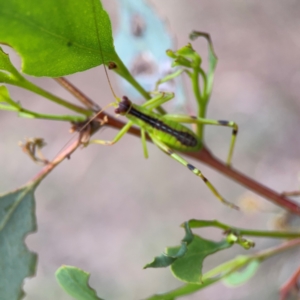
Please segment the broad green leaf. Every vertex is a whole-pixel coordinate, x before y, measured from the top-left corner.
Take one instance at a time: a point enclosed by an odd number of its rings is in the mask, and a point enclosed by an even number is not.
[[[36,269],[37,255],[29,251],[24,243],[25,237],[36,230],[35,205],[34,195],[35,185],[31,184],[24,187],[13,192],[6,194],[0,196],[0,268],[1,272],[0,281],[0,296],[1,300],[16,300],[21,299],[24,295],[22,288],[23,282],[26,277],[30,277],[34,275]]]
[[[57,270],[55,274],[56,278],[60,285],[67,293],[73,297],[78,300],[104,300],[97,296],[95,290],[90,287],[88,283],[89,278],[90,274],[78,268],[71,266],[62,266]]]
[[[113,44],[111,25],[108,15],[98,0],[88,0],[84,1],[80,0],[25,0],[0,0],[0,43],[4,43],[9,45],[15,49],[22,57],[22,69],[25,73],[36,76],[47,76],[54,77],[61,76],[88,69],[96,66],[102,63],[97,35],[97,27],[104,59],[106,63],[115,59],[116,55]]]
[[[0,47],[0,83],[5,83],[17,86],[23,88],[40,95],[58,104],[66,107],[74,111],[81,113],[85,115],[90,115],[90,112],[82,108],[56,96],[46,91],[32,83],[23,77],[15,68],[10,61],[9,57]],[[1,90],[2,96],[0,97],[0,101],[8,102],[11,106],[6,106],[0,105],[2,109],[11,110],[15,110],[21,107],[15,102],[11,99],[7,99],[9,98],[8,92],[3,89]],[[14,109],[8,109],[12,107]],[[1,16],[1,9],[0,14]],[[1,17],[0,22],[1,24]]]
[[[181,242],[181,246],[177,247],[176,246],[177,251],[174,251],[171,255],[167,253],[163,253],[159,256],[155,257],[153,261],[145,266],[144,268],[154,268],[167,267],[174,263],[178,258],[182,257],[186,254],[187,250],[187,246],[192,242],[194,237],[192,232],[189,227],[188,222],[184,223],[185,232],[185,236]]]
[[[253,260],[249,262],[249,263],[245,268],[245,269],[240,271],[240,270],[231,274],[223,279],[223,281],[226,285],[231,286],[238,286],[243,284],[247,281],[254,276],[260,265],[260,261],[258,260]]]
[[[89,69],[103,63],[108,64],[113,61],[117,67],[113,70],[124,78],[140,92],[146,99],[151,99],[149,95],[132,76],[118,56],[114,49],[110,19],[107,13],[103,8],[100,0],[42,0],[8,0],[0,0],[0,43],[8,44],[16,50],[22,58],[22,71],[30,75],[41,76],[58,77]],[[33,85],[26,82],[26,88],[73,110],[87,115],[91,113],[66,103]]]
[[[209,240],[204,239],[194,234],[194,239],[190,245],[188,245],[188,250],[185,256],[179,258],[171,265],[171,269],[174,276],[180,280],[189,283],[193,283],[198,284],[202,283],[202,266],[204,260],[207,256],[219,251],[223,250],[232,246],[233,244],[227,241],[226,239],[219,242],[216,242]],[[167,248],[167,254],[171,256],[178,251],[178,247],[174,248]]]

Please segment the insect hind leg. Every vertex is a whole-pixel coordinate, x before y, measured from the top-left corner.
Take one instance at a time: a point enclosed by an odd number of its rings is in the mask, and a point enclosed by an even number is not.
[[[216,189],[207,178],[203,175],[201,171],[190,164],[184,159],[163,143],[162,142],[151,135],[151,137],[153,141],[161,150],[174,159],[186,167],[191,171],[197,176],[200,177],[207,186],[211,191],[217,198],[220,201],[224,204],[234,209],[239,210],[239,207],[223,198]]]
[[[181,123],[185,123],[202,124],[209,125],[222,126],[231,127],[232,129],[231,141],[229,151],[227,158],[227,165],[230,166],[232,158],[235,145],[236,139],[238,132],[238,126],[235,122],[231,121],[219,120],[215,120],[183,115],[174,115],[168,114],[170,115],[165,115],[164,118],[170,120]]]

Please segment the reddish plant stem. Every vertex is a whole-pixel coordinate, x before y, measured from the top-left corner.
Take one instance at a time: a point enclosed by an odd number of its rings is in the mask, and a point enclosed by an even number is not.
[[[80,138],[79,138],[71,144],[62,151],[50,162],[43,167],[41,171],[34,176],[29,182],[29,183],[33,182],[40,183],[42,180],[44,178],[59,164],[64,160],[67,158],[70,158],[71,154],[81,145]]]
[[[254,180],[250,178],[236,170],[231,167],[229,167],[211,154],[211,152],[205,147],[198,152],[186,152],[182,154],[202,162],[207,165],[237,182],[250,190],[267,199],[277,205],[287,210],[296,215],[300,215],[300,207],[297,203],[286,198],[285,196],[274,191]],[[74,86],[64,78],[58,81],[64,82],[63,86],[82,102],[86,102],[86,104],[89,108],[93,107],[97,107],[97,104],[87,97]],[[118,129],[122,128],[125,124],[125,123],[104,112],[100,113],[96,119],[103,120],[107,115],[108,121],[105,125]],[[140,136],[140,130],[135,127],[130,127],[129,133],[136,136]],[[148,141],[152,140],[147,136]],[[86,97],[86,101],[82,99]]]
[[[300,267],[299,267],[288,280],[286,283],[284,283],[280,289],[280,300],[284,300],[288,299],[289,294],[293,289],[294,291],[294,288],[297,293],[299,291],[298,282],[300,275]]]
[[[207,148],[203,148],[202,151],[195,153],[187,153],[187,155],[196,159],[208,165],[214,169],[229,177],[235,181],[258,194],[263,197],[269,200],[275,204],[282,207],[295,214],[300,215],[300,206],[296,203],[256,181],[250,178],[236,170],[231,167],[230,168],[225,164],[215,157],[209,152]]]
[[[82,92],[76,87],[63,77],[59,77],[57,78],[53,78],[54,80],[67,90],[83,104],[88,108],[89,108],[94,111],[98,111],[101,109],[98,104],[93,101],[89,98]]]
[[[263,197],[269,200],[275,204],[295,214],[300,215],[300,206],[296,203],[276,192],[254,180],[241,173],[235,169],[231,167],[230,168],[225,164],[211,154],[208,149],[204,147],[201,151],[197,152],[186,152],[182,154],[202,162],[207,165],[230,178],[249,189]],[[124,126],[123,122],[113,117],[109,116],[107,125],[116,128],[120,129]],[[140,131],[137,127],[132,127],[129,131],[129,133],[136,136],[140,136]],[[147,140],[150,140],[149,136]]]

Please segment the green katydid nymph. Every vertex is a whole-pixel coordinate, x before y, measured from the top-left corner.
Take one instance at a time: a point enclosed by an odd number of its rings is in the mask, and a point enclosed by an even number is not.
[[[141,105],[134,104],[125,96],[121,99],[116,96],[114,92],[107,73],[105,63],[103,63],[105,72],[112,92],[116,100],[108,106],[115,106],[115,113],[124,116],[129,120],[117,134],[112,141],[96,140],[92,140],[88,143],[94,143],[104,145],[112,145],[119,141],[128,131],[134,125],[140,127],[144,155],[147,159],[148,155],[146,140],[146,132],[154,144],[164,152],[175,160],[183,165],[196,175],[201,178],[214,195],[223,203],[233,208],[238,209],[236,205],[224,199],[207,178],[203,175],[201,171],[192,165],[180,155],[174,151],[186,152],[193,151],[200,151],[203,146],[202,139],[190,129],[181,123],[194,124],[199,124],[223,126],[227,126],[232,128],[232,137],[228,156],[226,164],[230,165],[236,138],[238,131],[238,127],[236,123],[231,121],[220,121],[184,115],[170,114],[160,114],[152,111],[159,108],[165,103],[169,101],[174,97],[174,93],[160,92],[157,91],[153,93],[154,97]],[[97,32],[99,51],[103,62],[105,62],[100,39],[99,28],[96,20],[95,25]],[[95,20],[96,18],[95,0],[91,0],[93,5],[93,11]],[[116,68],[119,67],[113,62],[109,62]]]

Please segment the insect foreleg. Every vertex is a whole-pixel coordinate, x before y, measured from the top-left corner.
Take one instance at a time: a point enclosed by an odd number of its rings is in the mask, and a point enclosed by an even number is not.
[[[128,121],[126,125],[121,129],[112,141],[98,140],[93,140],[89,141],[89,144],[92,143],[104,145],[112,145],[119,141],[128,131],[133,124],[131,121]]]
[[[155,97],[142,104],[142,107],[145,107],[149,109],[150,111],[156,108],[169,101],[173,98],[174,98],[174,93],[164,92],[157,92],[153,93],[156,95]]]
[[[148,158],[148,151],[147,147],[146,138],[145,130],[141,128],[141,137],[143,149],[145,159],[146,158]]]
[[[230,146],[228,155],[227,160],[227,165],[230,166],[231,162],[237,135],[238,131],[238,126],[235,122],[222,120],[215,120],[200,118],[182,115],[164,115],[164,118],[168,120],[172,120],[181,123],[205,124],[210,125],[232,127],[232,134]]]
[[[230,202],[229,202],[222,197],[216,189],[208,180],[202,173],[201,171],[190,164],[184,159],[163,143],[159,140],[151,135],[151,137],[154,143],[163,151],[177,161],[186,167],[191,171],[197,176],[200,177],[211,191],[218,199],[220,201],[224,204],[230,207],[238,210],[240,208],[234,204]]]

